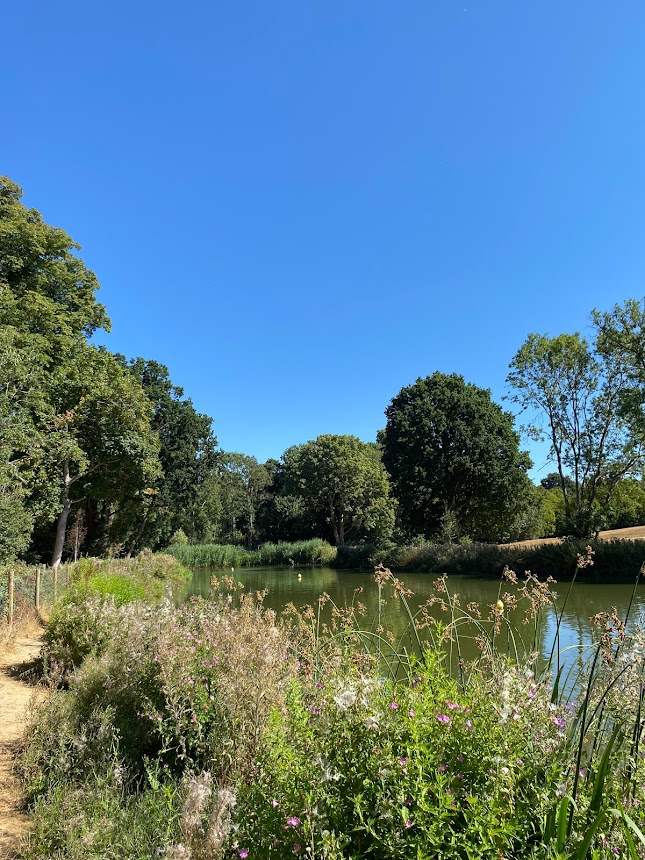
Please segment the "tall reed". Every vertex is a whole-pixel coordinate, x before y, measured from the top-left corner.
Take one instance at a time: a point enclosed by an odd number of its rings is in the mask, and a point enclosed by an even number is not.
[[[195,567],[214,567],[219,568],[292,565],[296,566],[329,564],[335,558],[336,549],[322,539],[312,539],[298,542],[267,543],[262,545],[256,550],[248,550],[240,546],[211,544],[191,545],[173,545],[165,551],[172,555],[184,564]]]

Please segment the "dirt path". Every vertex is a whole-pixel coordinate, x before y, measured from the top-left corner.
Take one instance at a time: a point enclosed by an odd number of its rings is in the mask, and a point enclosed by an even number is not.
[[[23,795],[19,782],[14,774],[15,755],[24,729],[29,704],[35,689],[29,678],[30,666],[40,651],[41,641],[38,632],[25,636],[18,635],[9,653],[0,654],[0,858],[15,858],[22,834],[28,829],[29,820],[23,809]]]

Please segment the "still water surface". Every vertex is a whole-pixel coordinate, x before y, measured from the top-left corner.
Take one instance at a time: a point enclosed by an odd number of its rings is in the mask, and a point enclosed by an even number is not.
[[[372,573],[334,570],[330,568],[273,568],[236,569],[232,576],[251,592],[268,589],[265,606],[280,612],[288,602],[299,608],[305,605],[317,606],[319,596],[325,591],[339,608],[349,606],[353,600],[360,600],[367,609],[360,626],[367,630],[375,629],[378,607],[378,589]],[[610,611],[615,606],[619,617],[625,618],[634,586],[623,584],[597,584],[586,581],[582,570],[567,601],[560,629],[559,649],[566,653],[565,661],[569,662],[591,642],[594,628],[590,619],[597,613]],[[500,581],[455,575],[447,578],[450,591],[459,594],[462,608],[472,601],[481,605],[486,616],[489,607],[497,601],[500,591]],[[402,644],[410,643],[410,631],[408,615],[401,601],[391,599],[391,587],[383,592],[388,599],[381,618],[385,628],[391,630]],[[556,611],[560,612],[570,583],[553,586],[559,595],[559,605],[545,609],[538,633],[539,649],[544,658],[551,652],[556,624]],[[432,574],[401,574],[400,578],[414,594],[408,600],[413,613],[436,592],[433,585],[438,576]],[[186,596],[193,594],[209,596],[211,575],[221,578],[225,570],[194,569],[193,581],[187,587]],[[533,627],[522,625],[523,611],[519,609],[511,614],[511,622],[528,644],[533,640]],[[645,611],[645,585],[639,584],[630,615],[633,624]],[[468,630],[463,629],[462,656],[467,660],[477,655],[475,645],[468,637]],[[432,614],[444,621],[450,620],[435,606]],[[513,591],[514,587],[505,582],[501,591]],[[325,609],[325,621],[330,617],[329,604]],[[498,642],[504,648],[506,639]],[[355,589],[362,589],[358,596]]]

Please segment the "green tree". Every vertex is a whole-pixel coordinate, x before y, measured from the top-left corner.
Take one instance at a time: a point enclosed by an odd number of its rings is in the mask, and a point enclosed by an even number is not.
[[[468,383],[458,374],[447,375],[437,372],[408,387],[403,388],[386,409],[387,425],[379,437],[383,448],[383,461],[392,479],[393,491],[398,501],[401,526],[409,535],[424,535],[427,539],[441,535],[449,523],[453,538],[467,536],[483,540],[498,540],[510,538],[531,493],[531,485],[526,473],[531,464],[528,455],[519,449],[519,438],[513,427],[513,417],[492,401],[489,391]]]
[[[591,313],[596,333],[595,347],[600,360],[623,375],[623,384],[619,393],[619,409],[621,418],[629,427],[634,437],[640,441],[645,437],[645,298],[641,301],[627,300],[623,306],[617,305],[609,312],[602,313],[595,310]]]
[[[263,541],[296,541],[325,536],[330,530],[326,514],[312,511],[305,503],[300,495],[291,495],[285,471],[285,462],[269,458],[264,465],[270,478],[258,514],[258,528]]]
[[[30,497],[34,491],[43,457],[43,435],[40,428],[49,415],[48,405],[43,397],[37,350],[33,348],[29,337],[20,334],[13,326],[0,326],[0,563],[10,560],[25,550],[28,545],[38,505]]]
[[[123,506],[118,515],[117,532],[131,553],[145,547],[157,549],[167,546],[174,532],[181,530],[194,542],[204,530],[204,487],[214,466],[217,441],[212,432],[212,419],[196,411],[191,400],[185,397],[183,389],[173,384],[169,377],[168,368],[159,362],[138,358],[127,362],[123,356],[116,356],[122,365],[126,367],[143,389],[152,408],[151,429],[159,438],[159,459],[161,471],[145,496],[135,495]]]
[[[511,399],[535,415],[526,428],[535,439],[548,439],[552,458],[556,464],[569,532],[586,536],[596,527],[597,493],[602,484],[613,485],[621,478],[639,469],[642,463],[643,448],[623,407],[629,381],[622,358],[615,353],[602,354],[594,351],[579,334],[551,337],[531,333],[512,361],[508,379],[513,391]]]
[[[50,395],[56,412],[49,437],[49,458],[57,476],[60,492],[55,541],[51,564],[55,570],[61,563],[68,519],[73,506],[88,499],[98,499],[113,503],[144,491],[159,473],[157,436],[150,429],[151,406],[137,380],[105,349],[84,346],[79,348],[73,360],[62,367],[51,384]]]
[[[24,546],[28,521],[41,525],[56,515],[62,489],[59,468],[64,449],[70,449],[70,435],[63,431],[61,391],[77,372],[78,353],[86,349],[86,339],[99,328],[109,328],[109,322],[104,309],[95,299],[98,283],[95,276],[74,253],[79,248],[64,231],[46,224],[38,212],[23,205],[21,188],[6,177],[0,177],[0,327],[3,333],[0,348],[3,360],[2,381],[4,402],[0,410],[0,434],[5,466],[2,480],[6,523],[13,521],[6,506],[15,513],[22,507],[22,527],[16,533],[14,549]],[[19,360],[15,359],[16,348],[22,353]]]
[[[343,545],[348,539],[380,542],[390,538],[394,523],[394,501],[391,497],[387,475],[374,448],[355,437],[328,434],[302,445],[289,448],[282,457],[287,494],[299,498],[314,516],[324,516],[331,528],[335,545]]]
[[[259,536],[258,517],[262,505],[268,497],[268,489],[272,477],[264,465],[258,463],[255,457],[236,452],[219,452],[217,466],[215,472],[220,501],[221,517],[219,532],[221,541],[235,543],[244,542],[249,549],[257,544]]]
[[[103,306],[97,303],[95,293],[99,286],[96,277],[73,252],[80,248],[64,231],[46,224],[36,209],[28,209],[21,203],[22,189],[6,177],[0,177],[0,324],[13,326],[19,331],[32,334],[39,339],[39,349],[53,360],[61,349],[65,351],[70,341],[82,342],[99,328],[109,329],[109,322]]]

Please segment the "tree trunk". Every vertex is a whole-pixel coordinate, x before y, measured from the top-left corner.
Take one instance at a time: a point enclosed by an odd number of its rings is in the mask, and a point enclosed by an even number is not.
[[[57,571],[61,563],[66,533],[67,523],[72,504],[69,495],[71,482],[69,472],[69,465],[68,461],[64,461],[63,467],[64,477],[64,482],[61,497],[62,508],[57,522],[56,535],[51,564],[52,570]]]
[[[340,546],[342,542],[339,532],[338,524],[337,524],[334,507],[333,500],[330,498],[328,501],[329,506],[330,518],[330,522],[333,530],[335,545]]]

